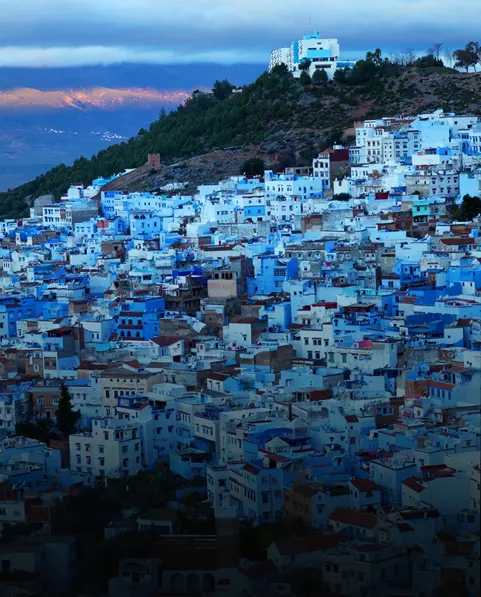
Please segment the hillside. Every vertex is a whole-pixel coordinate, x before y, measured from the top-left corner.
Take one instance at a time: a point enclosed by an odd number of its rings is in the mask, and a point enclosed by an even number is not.
[[[303,85],[279,67],[275,73],[264,73],[253,83],[233,94],[229,88],[220,90],[215,94],[197,93],[174,112],[162,116],[146,130],[141,129],[136,137],[101,151],[89,160],[82,156],[70,167],[60,165],[30,182],[0,195],[0,215],[14,217],[25,210],[29,199],[48,192],[60,196],[72,181],[88,183],[97,176],[104,176],[144,164],[148,153],[160,153],[164,163],[170,165],[163,179],[146,179],[139,188],[150,188],[175,180],[189,180],[194,184],[215,180],[220,176],[237,173],[242,160],[248,155],[261,155],[269,162],[277,161],[278,166],[308,163],[316,152],[335,142],[352,140],[354,120],[394,114],[411,114],[441,108],[447,111],[481,113],[481,73],[466,74],[439,67],[430,68],[402,67],[385,61],[378,66],[368,61],[360,61],[346,79],[335,82]]]

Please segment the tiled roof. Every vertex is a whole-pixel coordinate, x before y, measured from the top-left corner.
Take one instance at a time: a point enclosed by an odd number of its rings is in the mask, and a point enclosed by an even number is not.
[[[416,480],[415,477],[410,477],[402,482],[403,484],[404,485],[418,493],[420,493],[425,490],[425,487]]]
[[[455,384],[440,381],[434,380],[429,380],[426,384],[432,387],[441,389],[452,390],[455,386]]]
[[[329,517],[329,520],[350,526],[354,526],[369,529],[375,528],[377,524],[377,520],[376,516],[371,514],[346,508],[336,508]]]
[[[243,469],[244,470],[252,474],[257,475],[261,472],[261,469],[251,464],[247,464],[242,467]]]
[[[467,238],[463,237],[461,238],[455,238],[449,237],[451,238],[442,238],[441,241],[444,245],[452,246],[467,245],[475,244],[475,239],[473,238]]]
[[[176,336],[159,336],[161,337],[151,338],[152,342],[160,347],[163,347],[172,345],[177,343],[184,339],[184,338]]]
[[[372,481],[368,479],[355,479],[350,481],[350,484],[354,486],[359,491],[363,493],[375,491],[380,491],[382,488],[378,485]]]
[[[347,538],[345,536],[342,532],[338,534],[326,535],[317,535],[309,537],[296,537],[273,542],[280,555],[289,555],[307,553],[326,550],[335,547]]]
[[[397,522],[396,527],[399,531],[403,533],[405,532],[409,532],[414,530],[412,526],[410,524],[406,523],[398,523]]]

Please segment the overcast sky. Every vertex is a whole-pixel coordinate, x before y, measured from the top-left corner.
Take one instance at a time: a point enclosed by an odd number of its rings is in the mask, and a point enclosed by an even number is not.
[[[409,48],[424,50],[432,43],[443,42],[449,50],[481,38],[481,0],[463,0],[457,3],[450,0],[340,0],[336,3],[309,0],[0,0],[0,66],[67,66],[109,64],[124,62],[148,62],[166,64],[193,62],[243,63],[267,63],[270,49],[287,45],[310,30],[319,29],[323,37],[337,37],[340,41],[342,55],[349,59],[370,48],[380,47],[387,52]]]

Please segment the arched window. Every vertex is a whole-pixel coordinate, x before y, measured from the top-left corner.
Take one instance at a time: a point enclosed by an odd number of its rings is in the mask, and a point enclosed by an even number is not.
[[[187,592],[190,594],[194,594],[196,595],[200,594],[200,580],[198,575],[194,573],[192,573],[187,576]]]
[[[171,592],[175,594],[176,593],[184,593],[185,591],[185,585],[183,575],[179,573],[176,573],[172,575],[171,580]]]
[[[203,575],[202,582],[202,592],[213,592],[215,589],[215,585],[216,583],[214,575],[210,574],[211,573],[207,573]]]

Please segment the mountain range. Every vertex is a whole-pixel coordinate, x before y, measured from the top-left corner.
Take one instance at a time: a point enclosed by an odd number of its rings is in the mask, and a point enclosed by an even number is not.
[[[167,104],[178,105],[191,96],[187,90],[161,90],[145,88],[126,88],[122,89],[99,87],[75,89],[43,90],[25,87],[12,89],[5,91],[0,91],[0,111],[24,112],[28,110],[44,110],[73,109],[85,111],[90,109],[109,110],[123,109],[129,106],[137,106],[142,109],[155,108]]]
[[[0,68],[0,192],[15,187],[37,176],[58,163],[70,164],[81,155],[90,156],[114,143],[135,135],[140,128],[148,126],[158,115],[162,108],[169,112],[187,99],[195,89],[210,88],[215,80],[227,78],[237,85],[246,84],[262,71],[262,66],[205,64],[173,66],[139,64],[90,67],[62,68]]]

